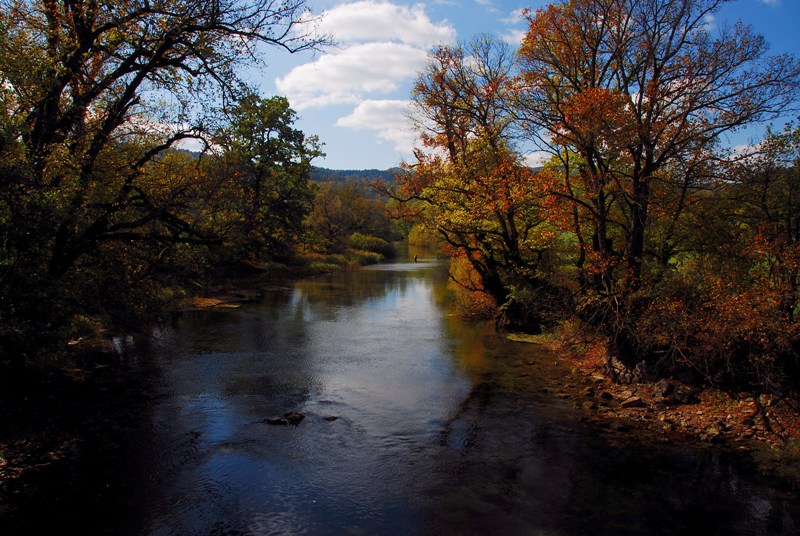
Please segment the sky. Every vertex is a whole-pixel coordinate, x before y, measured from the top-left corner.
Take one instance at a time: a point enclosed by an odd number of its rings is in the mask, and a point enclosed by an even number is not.
[[[314,161],[314,165],[335,169],[387,169],[411,160],[415,137],[408,125],[406,114],[412,84],[426,62],[426,54],[436,45],[464,42],[481,33],[497,36],[516,46],[522,37],[526,26],[521,14],[524,8],[536,9],[549,4],[547,0],[432,0],[428,1],[384,0],[306,0],[314,16],[319,17],[318,30],[333,37],[335,45],[316,52],[289,53],[276,49],[266,52],[266,65],[245,75],[264,97],[275,95],[285,96],[299,116],[294,126],[307,134],[320,137],[326,157]],[[790,53],[800,57],[800,0],[736,0],[722,8],[709,23],[713,25],[731,24],[739,19],[751,25],[770,43],[770,54]]]

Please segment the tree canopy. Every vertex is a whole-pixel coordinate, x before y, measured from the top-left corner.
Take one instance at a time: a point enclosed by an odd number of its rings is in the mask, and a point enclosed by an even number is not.
[[[101,266],[127,265],[130,269],[115,279],[133,286],[172,255],[189,255],[186,245],[213,245],[222,240],[206,217],[214,182],[195,160],[172,152],[179,142],[191,138],[207,144],[228,111],[250,92],[240,77],[240,67],[260,62],[269,47],[295,52],[324,46],[328,39],[314,34],[305,0],[86,0],[2,0],[0,14],[0,166],[0,231],[3,335],[22,340],[26,324],[49,330],[73,310]],[[307,165],[307,161],[276,158],[275,166]],[[294,118],[284,104],[281,117],[285,126]],[[44,302],[74,303],[48,310]],[[286,144],[306,147],[296,136]]]
[[[769,136],[759,159],[741,160],[725,145],[728,133],[779,118],[797,109],[800,63],[791,55],[768,56],[765,39],[740,22],[713,32],[707,23],[726,0],[563,0],[527,14],[529,28],[517,52],[484,35],[467,44],[434,49],[413,91],[420,147],[407,175],[389,192],[403,204],[397,216],[414,217],[439,233],[457,259],[468,259],[474,274],[456,269],[471,286],[493,296],[501,318],[515,317],[530,330],[542,326],[554,309],[577,314],[609,337],[609,353],[632,365],[644,359],[647,366],[689,365],[710,380],[742,374],[754,381],[760,370],[784,371],[796,358],[797,275],[792,269],[794,232],[790,162],[791,132]],[[534,168],[523,158],[523,148],[547,155],[541,167]],[[756,336],[755,318],[770,319],[770,336]],[[519,303],[528,314],[518,315]]]

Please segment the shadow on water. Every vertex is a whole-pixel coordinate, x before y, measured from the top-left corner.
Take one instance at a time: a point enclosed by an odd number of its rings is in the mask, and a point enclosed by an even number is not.
[[[401,262],[301,281],[289,288],[264,291],[261,301],[234,310],[197,312],[184,315],[176,325],[155,331],[144,356],[157,370],[152,397],[141,412],[137,428],[130,431],[125,470],[117,473],[127,479],[107,508],[130,508],[126,513],[107,518],[109,534],[189,535],[200,534],[670,534],[797,534],[800,507],[796,494],[761,480],[745,461],[708,449],[654,446],[631,437],[611,438],[583,423],[580,412],[567,400],[554,397],[548,387],[557,375],[552,357],[535,346],[510,343],[487,324],[467,324],[448,314],[442,305],[446,274],[435,259],[419,256],[419,262]],[[265,420],[298,411],[306,417],[296,425],[269,425]],[[80,529],[79,516],[63,523]]]

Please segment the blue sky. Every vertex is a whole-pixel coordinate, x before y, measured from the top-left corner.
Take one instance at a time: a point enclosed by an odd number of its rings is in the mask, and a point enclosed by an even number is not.
[[[299,116],[296,126],[308,134],[317,134],[324,144],[326,158],[315,160],[316,165],[337,169],[385,169],[410,159],[414,138],[407,125],[404,114],[413,80],[425,64],[426,52],[439,43],[454,43],[467,40],[479,33],[493,34],[517,44],[526,27],[520,13],[523,8],[536,9],[550,3],[544,0],[521,2],[501,0],[435,0],[427,1],[383,0],[307,0],[314,14],[320,16],[319,29],[332,36],[338,45],[315,53],[288,54],[274,49],[267,52],[267,67],[247,75],[264,96],[285,95]],[[716,24],[732,23],[740,19],[752,25],[771,44],[771,53],[800,54],[800,0],[736,0],[723,8],[711,23]]]

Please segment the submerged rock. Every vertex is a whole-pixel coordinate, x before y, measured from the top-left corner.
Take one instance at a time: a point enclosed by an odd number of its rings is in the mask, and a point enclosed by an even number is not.
[[[296,425],[300,423],[305,417],[302,413],[296,412],[291,412],[284,415],[284,418],[289,422],[287,423]]]
[[[267,418],[260,422],[262,422],[266,424],[275,425],[284,425],[284,426],[289,424],[288,420],[282,417],[274,417],[272,418]]]
[[[305,417],[302,413],[296,412],[290,412],[285,414],[281,417],[275,417],[264,419],[262,422],[266,424],[274,425],[278,425],[285,426],[290,424],[294,425],[298,425]]]

